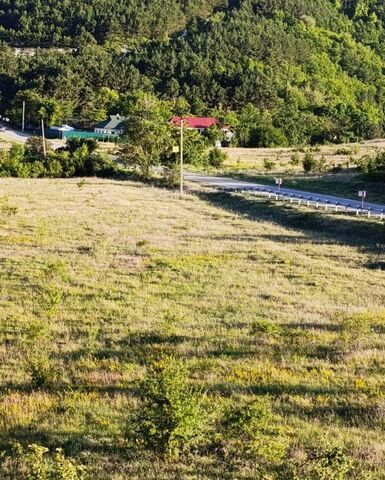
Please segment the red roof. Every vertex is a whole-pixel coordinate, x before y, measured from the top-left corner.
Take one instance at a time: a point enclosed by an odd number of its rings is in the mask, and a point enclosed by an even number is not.
[[[219,123],[217,119],[213,117],[183,117],[185,124],[188,128],[197,129],[205,129],[210,127]],[[181,122],[181,117],[174,117],[171,121],[173,125],[180,126]]]

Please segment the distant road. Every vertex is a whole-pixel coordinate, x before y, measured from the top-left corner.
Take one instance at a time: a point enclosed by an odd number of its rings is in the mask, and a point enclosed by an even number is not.
[[[278,187],[249,182],[241,181],[225,177],[218,177],[207,175],[186,172],[184,176],[185,180],[223,189],[238,190],[265,191],[280,195],[294,198],[300,200],[329,205],[345,207],[352,210],[361,210],[361,201],[357,201],[345,198],[292,189],[282,188],[279,191]],[[364,207],[366,212],[372,212],[376,214],[385,214],[385,205],[368,203],[365,202]]]
[[[27,141],[32,135],[27,133],[24,133],[18,130],[13,129],[6,127],[6,130],[4,132],[0,132],[0,139],[12,143],[12,142],[19,143],[26,143]],[[53,149],[57,149],[64,146],[64,142],[61,140],[48,140],[52,146]]]

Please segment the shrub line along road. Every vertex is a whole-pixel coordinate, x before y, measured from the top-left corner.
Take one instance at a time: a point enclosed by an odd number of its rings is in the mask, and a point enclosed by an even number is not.
[[[283,198],[295,199],[306,202],[311,202],[314,204],[330,205],[344,208],[347,210],[356,212],[361,210],[361,201],[356,201],[345,198],[292,189],[282,188],[255,183],[236,180],[230,178],[213,176],[186,172],[184,176],[185,180],[211,186],[217,187],[223,190],[236,191],[246,190],[252,193],[280,195]],[[8,141],[16,141],[25,143],[31,135],[15,130],[7,128],[5,132],[0,132],[0,137]],[[375,204],[365,202],[364,207],[364,211],[369,214],[380,215],[381,217],[385,216],[385,205]],[[63,145],[63,141],[50,142],[55,150]]]
[[[247,191],[252,193],[278,196],[283,199],[295,199],[302,202],[320,206],[331,206],[337,208],[342,208],[348,211],[357,213],[362,210],[362,205],[361,201],[357,201],[350,199],[328,195],[324,195],[312,192],[304,191],[293,189],[283,188],[279,189],[278,187],[249,182],[241,181],[226,177],[219,177],[208,175],[186,172],[184,177],[186,181],[199,183],[203,185],[216,187],[222,190],[235,192],[240,191]],[[385,205],[369,203],[365,202],[363,211],[369,215],[373,214],[377,216],[385,217]]]

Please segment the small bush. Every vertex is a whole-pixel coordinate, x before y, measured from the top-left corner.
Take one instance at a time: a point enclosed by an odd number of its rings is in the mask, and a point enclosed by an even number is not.
[[[3,454],[0,458],[0,466],[5,478],[23,480],[86,480],[86,471],[84,467],[76,465],[74,462],[66,458],[61,450],[57,449],[53,455],[49,455],[49,450],[45,447],[34,444],[30,445],[25,450],[20,444],[16,444],[12,455]]]
[[[17,214],[18,208],[10,205],[8,196],[4,195],[5,196],[0,197],[0,213],[5,216],[12,216]]]
[[[303,162],[303,168],[306,173],[309,173],[317,169],[317,161],[314,156],[311,152],[307,152],[304,157]]]
[[[340,446],[338,447],[328,444],[325,446],[321,446],[306,452],[306,458],[301,460],[301,464],[293,466],[291,478],[294,480],[300,480],[304,479],[311,480],[346,480],[349,478],[353,478],[350,475],[353,469],[352,462]]]
[[[26,369],[30,377],[32,387],[36,389],[49,389],[53,387],[57,381],[59,376],[58,371],[52,363],[49,357],[46,353],[41,352],[36,354],[31,355],[29,359],[27,360]]]
[[[222,422],[221,428],[223,440],[227,443],[229,449],[238,455],[255,456],[265,462],[279,462],[284,456],[286,449],[286,443],[280,431],[274,424],[274,418],[268,400],[264,399],[259,399],[252,402],[244,404],[236,408],[232,408],[225,412]]]
[[[209,165],[216,168],[220,168],[228,159],[228,156],[226,152],[221,149],[217,148],[213,148],[215,149],[210,150],[208,159]]]
[[[301,159],[301,158],[298,152],[296,152],[291,156],[290,163],[292,166],[296,166],[300,165]]]
[[[135,442],[160,454],[175,458],[182,452],[198,444],[203,438],[204,415],[201,406],[200,396],[192,389],[188,382],[187,368],[179,361],[171,357],[162,360],[152,365],[140,386],[141,404],[137,412],[131,420],[127,433]]]
[[[263,161],[263,163],[265,170],[271,171],[272,170],[274,166],[274,162],[270,159],[269,158],[265,158]]]
[[[98,143],[93,140],[71,139],[66,147],[55,152],[48,148],[46,157],[42,150],[41,139],[34,137],[28,140],[25,149],[22,147],[12,147],[9,152],[5,151],[0,153],[0,177],[45,178],[67,178],[75,176],[88,176],[109,177],[115,175],[119,170],[117,166],[108,158],[94,151]]]
[[[347,147],[340,147],[342,148],[338,148],[334,153],[334,155],[342,155],[349,156],[353,153],[352,149],[351,149]]]
[[[340,334],[337,343],[337,347],[340,352],[349,354],[362,348],[367,337],[371,331],[373,317],[364,313],[357,313],[355,314],[346,314],[338,315],[336,319],[340,327]]]
[[[375,155],[366,155],[355,161],[359,170],[364,174],[370,178],[379,179],[385,179],[385,152],[380,152]]]
[[[270,322],[270,321],[263,319],[258,319],[253,322],[251,330],[252,335],[259,336],[264,336],[262,335],[271,336],[278,336],[282,334],[282,328],[279,326]]]

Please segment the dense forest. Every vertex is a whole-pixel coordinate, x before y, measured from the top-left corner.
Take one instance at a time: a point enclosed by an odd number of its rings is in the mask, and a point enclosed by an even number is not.
[[[381,0],[145,0],[73,0],[2,0],[0,6],[0,113],[19,123],[22,101],[26,100],[28,124],[35,126],[43,115],[47,123],[69,122],[86,127],[112,113],[130,114],[130,97],[137,91],[154,92],[160,99],[169,101],[175,113],[214,114],[237,131],[235,141],[242,146],[278,146],[347,141],[378,136],[384,134],[385,106],[385,6]],[[16,48],[35,48],[34,52],[14,52]]]

